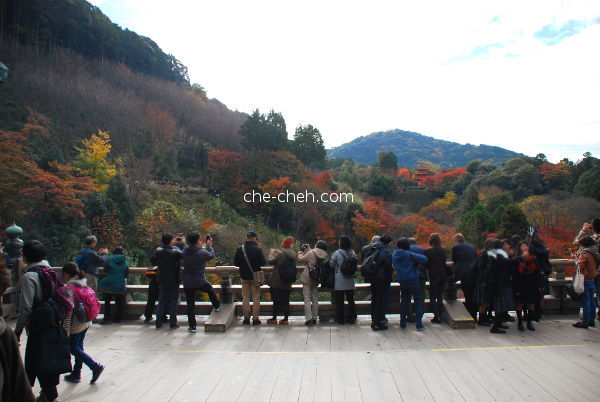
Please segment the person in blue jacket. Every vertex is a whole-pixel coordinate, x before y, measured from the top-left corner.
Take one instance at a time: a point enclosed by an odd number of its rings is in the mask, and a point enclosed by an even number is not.
[[[422,264],[428,261],[427,257],[423,254],[415,253],[410,251],[411,245],[410,240],[406,238],[401,238],[397,243],[398,249],[393,252],[392,257],[392,262],[397,274],[397,278],[400,285],[401,296],[400,317],[400,328],[405,329],[407,325],[407,321],[410,309],[411,298],[414,298],[415,306],[415,319],[416,329],[420,331],[424,329],[422,318],[424,310],[423,301],[423,295],[420,283],[420,274],[416,264]]]

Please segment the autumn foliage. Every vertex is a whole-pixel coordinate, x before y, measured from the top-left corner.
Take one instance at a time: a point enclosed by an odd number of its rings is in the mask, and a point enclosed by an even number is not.
[[[451,191],[454,184],[459,177],[466,172],[466,168],[459,168],[455,169],[447,170],[442,170],[440,173],[428,176],[423,177],[420,184],[426,187],[431,191],[444,192]]]

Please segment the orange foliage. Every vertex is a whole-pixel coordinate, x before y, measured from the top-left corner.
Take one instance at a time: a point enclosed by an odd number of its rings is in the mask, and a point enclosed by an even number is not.
[[[75,177],[72,165],[62,165],[57,162],[49,162],[50,171],[46,171],[36,167],[32,170],[32,174],[28,181],[27,186],[20,191],[20,195],[30,199],[27,201],[32,201],[34,210],[38,210],[46,212],[54,210],[64,217],[83,217],[83,203],[79,197],[87,194],[94,188],[94,184],[89,177]]]
[[[452,187],[456,181],[460,176],[466,172],[466,168],[459,168],[455,169],[447,170],[442,170],[440,173],[429,176],[422,177],[421,184],[426,187],[432,191],[444,192],[452,190]]]
[[[209,218],[206,218],[202,223],[200,227],[202,233],[207,233],[211,230],[210,229],[216,225],[216,223],[213,219]]]
[[[410,169],[406,168],[399,168],[396,172],[396,176],[401,178],[405,180],[406,181],[413,182],[415,181],[411,172]]]
[[[574,248],[573,241],[577,233],[575,230],[570,230],[562,228],[543,226],[539,228],[539,232],[550,252],[550,258],[570,258],[570,251]]]
[[[456,233],[455,229],[449,226],[437,223],[419,214],[416,214],[405,217],[400,220],[400,226],[403,234],[414,237],[421,246],[427,247],[429,235],[432,233],[439,233],[442,240],[442,244],[448,248],[452,243],[452,236]]]
[[[325,187],[329,187],[329,185],[332,180],[332,178],[328,171],[323,171],[318,175],[312,175],[311,173],[312,180],[316,183]]]
[[[272,195],[277,194],[282,192],[292,184],[291,180],[287,177],[281,177],[276,179],[275,178],[271,179],[265,184],[257,186],[265,193],[268,193]]]
[[[352,218],[355,233],[362,241],[366,242],[370,241],[373,235],[380,235],[386,233],[392,232],[400,222],[399,218],[390,211],[390,205],[379,198],[370,198],[364,202],[364,215],[359,211],[355,211],[355,217]]]
[[[149,103],[146,108],[146,126],[152,131],[158,134],[163,138],[169,140],[173,139],[177,132],[177,124],[174,118],[173,118],[169,109],[161,109],[157,104]]]
[[[222,190],[225,200],[231,203],[241,203],[241,198],[240,194],[243,190],[242,185],[243,180],[241,174],[241,168],[245,158],[240,153],[224,150],[222,151],[210,151],[208,155],[208,163],[211,169],[212,175],[212,181],[215,186]]]

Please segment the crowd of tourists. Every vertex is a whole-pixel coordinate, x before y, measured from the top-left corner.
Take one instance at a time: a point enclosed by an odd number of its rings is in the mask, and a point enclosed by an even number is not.
[[[545,294],[549,294],[550,253],[537,231],[531,227],[524,239],[517,235],[507,239],[487,239],[480,253],[458,232],[453,238],[454,243],[449,249],[443,246],[439,233],[430,234],[425,250],[412,238],[400,238],[394,246],[390,235],[375,236],[356,253],[350,236],[340,236],[333,251],[323,239],[313,245],[303,244],[295,251],[295,239],[286,236],[279,249],[271,249],[265,257],[256,233],[250,231],[235,253],[234,265],[238,267],[242,291],[243,325],[261,325],[261,286],[268,285],[272,303],[272,317],[267,320],[268,324],[289,325],[291,289],[298,278],[298,265],[305,265],[300,275],[304,304],[305,326],[316,325],[319,318],[319,288],[331,290],[335,307],[335,322],[340,325],[356,323],[355,280],[358,272],[370,286],[371,328],[376,331],[388,329],[391,282],[398,281],[400,288],[400,328],[405,330],[410,322],[420,331],[425,328],[423,322],[426,282],[429,282],[429,308],[432,313],[431,324],[440,324],[442,320],[444,294],[450,284],[460,282],[467,309],[479,326],[490,327],[490,333],[503,334],[509,328],[508,323],[516,321],[519,331],[536,331],[533,323],[542,317]],[[56,401],[60,373],[67,382],[80,383],[84,364],[91,372],[90,384],[96,383],[105,368],[84,351],[85,335],[101,310],[96,293],[102,293],[106,302],[101,325],[121,321],[126,300],[129,268],[123,248],[117,247],[110,255],[106,249],[97,249],[97,238],[88,235],[84,247],[74,261],[66,263],[59,274],[49,266],[43,244],[35,240],[26,242],[22,249],[24,268],[20,274],[18,311],[14,334],[0,316],[0,381],[3,400],[34,401],[31,387],[37,379],[42,391],[37,401]],[[178,329],[177,316],[181,284],[184,290],[187,306],[188,332],[196,332],[195,300],[199,291],[207,294],[215,311],[220,311],[221,303],[206,275],[206,264],[216,256],[211,236],[192,231],[187,236],[166,234],[150,258],[152,266],[146,273],[149,281],[148,298],[144,314],[146,323],[153,322],[158,331],[168,321],[170,329]],[[573,243],[580,248],[573,254],[581,280],[583,315],[574,328],[595,327],[599,273],[600,218],[584,225]],[[0,294],[10,285],[6,253],[0,253]],[[18,349],[23,330],[28,332],[24,366]],[[267,278],[263,269],[267,264],[273,267]],[[516,310],[516,320],[508,312]],[[105,274],[100,278],[100,266]]]

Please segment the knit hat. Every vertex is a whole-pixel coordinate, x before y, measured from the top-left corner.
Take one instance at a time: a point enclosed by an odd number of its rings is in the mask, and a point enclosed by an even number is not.
[[[281,247],[284,248],[291,248],[293,241],[294,243],[294,238],[290,236],[287,236],[282,243]]]

